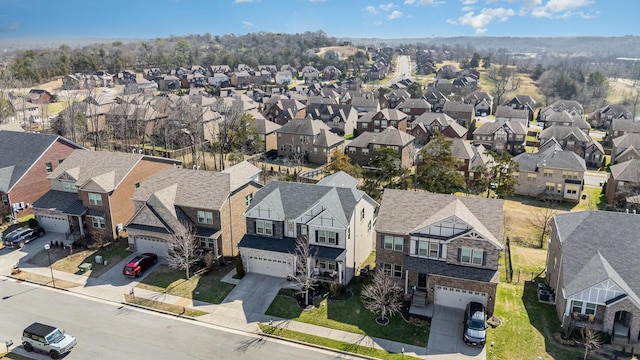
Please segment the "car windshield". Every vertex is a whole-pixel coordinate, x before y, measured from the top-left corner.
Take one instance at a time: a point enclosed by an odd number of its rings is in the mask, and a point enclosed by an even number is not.
[[[51,344],[52,343],[56,343],[63,339],[64,338],[64,334],[58,329],[55,330],[55,331],[50,334],[46,337],[47,342]]]
[[[469,318],[467,322],[467,327],[474,330],[483,330],[485,329],[484,322],[480,319]]]

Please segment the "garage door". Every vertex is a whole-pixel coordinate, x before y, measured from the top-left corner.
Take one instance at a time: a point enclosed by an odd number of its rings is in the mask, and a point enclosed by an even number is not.
[[[435,286],[435,298],[434,303],[437,305],[465,309],[467,304],[472,301],[479,302],[486,306],[487,299],[487,295],[486,293],[462,289],[443,286]]]
[[[285,277],[291,273],[288,269],[286,260],[281,259],[277,259],[273,257],[262,255],[249,255],[248,258],[248,266],[247,272],[252,273],[256,273],[278,277]]]
[[[168,246],[164,240],[148,237],[136,236],[135,241],[136,251],[139,253],[146,253],[148,252],[155,253],[159,256],[166,257],[168,252]]]
[[[69,223],[66,216],[37,215],[38,224],[44,228],[46,232],[65,233],[69,231]]]

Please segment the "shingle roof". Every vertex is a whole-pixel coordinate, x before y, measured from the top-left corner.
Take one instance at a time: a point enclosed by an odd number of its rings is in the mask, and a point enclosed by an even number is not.
[[[491,135],[501,127],[505,127],[512,132],[516,134],[526,135],[528,130],[523,123],[511,121],[506,122],[491,122],[485,123],[474,131],[473,135]]]
[[[5,131],[0,131],[0,171],[0,191],[9,192],[13,186],[17,183],[45,152],[57,141],[63,142],[69,146],[84,149],[83,147],[72,142],[57,135],[36,133]]]
[[[434,260],[405,255],[403,264],[405,270],[414,271],[420,273],[426,273],[449,277],[466,279],[476,281],[495,283],[499,283],[499,270],[484,269],[466,266],[462,266],[453,264],[449,264],[443,261]]]
[[[80,215],[86,210],[79,199],[78,194],[76,193],[62,191],[50,190],[32,204],[34,208],[42,209],[57,210],[69,214]],[[80,207],[77,206],[79,201]]]
[[[537,168],[550,168],[571,170],[586,171],[586,167],[585,160],[572,151],[558,151],[553,146],[540,153],[533,154],[531,153],[522,153],[514,157],[513,160],[519,164],[520,171],[535,172]]]
[[[354,189],[357,189],[357,185],[359,184],[359,180],[349,175],[343,171],[339,171],[335,173],[325,177],[316,183],[319,185],[337,187],[342,187]]]
[[[288,237],[285,237],[281,239],[273,238],[267,238],[259,236],[247,234],[243,236],[237,247],[241,248],[247,248],[291,254],[295,254],[296,243],[296,239]],[[345,249],[327,247],[325,246],[314,246],[312,245],[310,250],[314,254],[316,258],[338,260],[343,260],[346,253]]]
[[[508,106],[501,105],[496,108],[495,115],[496,118],[520,119],[529,119],[529,111],[526,109],[513,109],[512,107]]]
[[[452,112],[469,112],[474,113],[474,105],[470,104],[467,104],[461,101],[446,101],[443,106],[443,111],[447,112],[451,111]]]
[[[614,118],[611,123],[611,131],[635,132],[640,132],[640,121],[635,121],[627,119],[621,118]]]
[[[293,119],[288,122],[275,132],[281,133],[303,135],[318,135],[322,129],[327,130],[332,129],[320,120],[314,120],[307,118],[304,119]]]
[[[379,133],[369,132],[364,132],[349,143],[349,146],[365,148],[371,144],[390,145],[403,147],[409,144],[415,139],[412,136],[391,126]]]
[[[567,126],[553,125],[541,131],[538,137],[543,141],[552,137],[559,140],[563,140],[571,136],[575,137],[577,141],[588,143],[591,138],[582,131],[579,127],[575,126]]]
[[[624,162],[615,164],[610,166],[611,177],[617,181],[626,181],[634,183],[640,183],[640,159],[631,159]]]
[[[503,201],[496,199],[461,197],[450,195],[389,189],[385,189],[375,227],[376,231],[395,234],[408,234],[428,222],[436,221],[436,218],[445,218],[449,216],[458,216],[464,221],[471,225],[481,234],[501,248],[503,236]],[[447,211],[441,212],[445,207]]]

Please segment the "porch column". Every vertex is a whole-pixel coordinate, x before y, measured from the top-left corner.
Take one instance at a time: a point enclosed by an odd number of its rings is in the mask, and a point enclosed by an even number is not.
[[[84,224],[83,224],[81,215],[76,217],[78,217],[78,223],[80,230],[80,236],[83,237],[84,237]]]
[[[343,262],[338,262],[338,282],[339,284],[343,284]]]
[[[407,270],[405,270],[405,282],[404,287],[405,295],[408,294],[408,277],[409,271]]]

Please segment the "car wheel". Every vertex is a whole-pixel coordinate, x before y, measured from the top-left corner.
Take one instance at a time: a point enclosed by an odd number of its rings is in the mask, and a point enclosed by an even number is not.
[[[153,261],[154,266],[157,262],[157,258],[156,257]]]
[[[27,342],[23,342],[23,346],[24,350],[28,352],[32,352],[33,350],[33,346],[29,343]]]
[[[53,359],[59,359],[60,357],[60,353],[54,350],[51,350],[50,353],[50,357]]]

